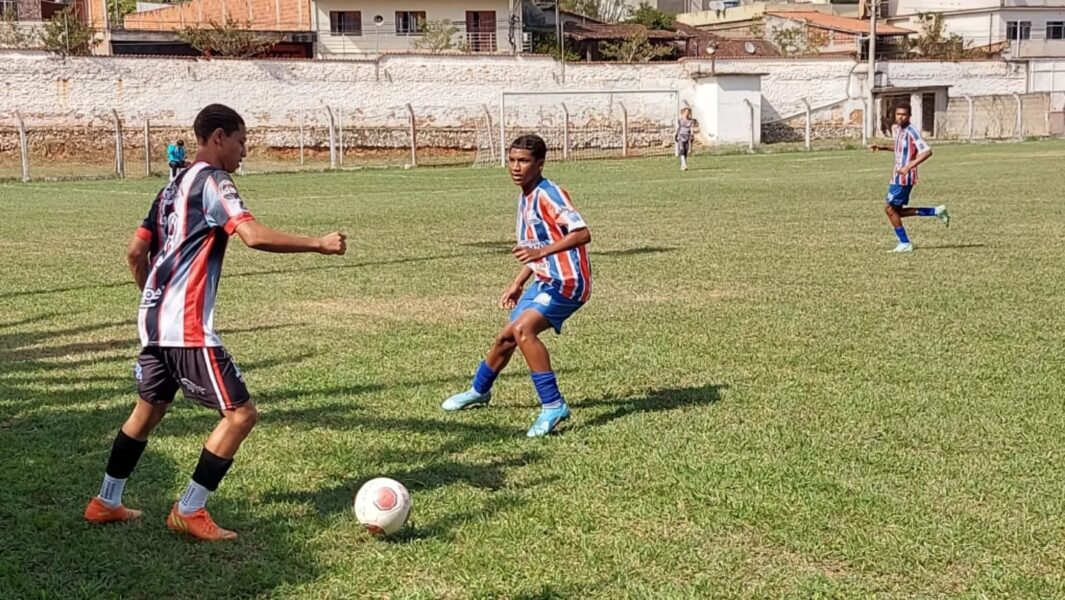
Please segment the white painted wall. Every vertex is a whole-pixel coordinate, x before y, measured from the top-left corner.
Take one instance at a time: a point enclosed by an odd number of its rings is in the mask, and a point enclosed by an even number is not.
[[[0,125],[11,126],[17,108],[32,126],[73,126],[109,122],[112,107],[133,124],[149,118],[160,127],[188,127],[200,107],[212,102],[228,103],[244,114],[250,126],[291,126],[298,123],[302,110],[321,116],[326,105],[345,111],[347,118],[371,124],[404,125],[408,102],[415,108],[421,122],[434,126],[457,126],[484,119],[485,106],[494,114],[501,91],[676,89],[686,103],[717,105],[721,101],[698,90],[692,74],[710,72],[712,63],[702,60],[655,64],[569,64],[564,85],[558,64],[549,58],[528,56],[385,56],[379,60],[297,61],[256,61],[114,57],[57,57],[45,54],[0,51]],[[851,101],[847,110],[853,110],[865,93],[864,65],[847,60],[718,60],[715,65],[718,74],[761,74],[760,121],[769,122],[803,113],[802,98],[806,97],[814,108]],[[880,63],[889,86],[951,85],[951,96],[1025,93],[1030,77],[1023,63],[988,62],[902,62]],[[624,100],[631,118],[676,119],[674,106],[667,117],[661,97],[650,96],[642,103],[635,96]],[[712,118],[697,109],[695,115],[711,134],[721,136],[721,128],[712,129]],[[583,109],[577,102],[571,108],[575,115]]]
[[[402,4],[385,0],[317,0],[314,4],[314,27],[319,36],[318,53],[319,58],[333,58],[356,54],[383,52],[412,51],[418,37],[397,33],[396,10],[426,12],[426,19],[431,21],[448,20],[454,23],[459,32],[455,39],[460,40],[464,36],[467,11],[496,11],[496,45],[499,52],[511,52],[509,38],[510,0],[405,0]],[[361,13],[362,35],[333,35],[330,30],[330,11],[357,11]],[[379,27],[374,25],[374,16],[383,16],[383,24]]]

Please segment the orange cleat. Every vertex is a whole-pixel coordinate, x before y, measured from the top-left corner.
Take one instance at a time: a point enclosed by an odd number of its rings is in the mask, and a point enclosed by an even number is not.
[[[177,504],[175,504],[166,520],[168,528],[176,532],[182,533],[197,539],[207,541],[230,540],[238,538],[237,533],[218,527],[204,508],[187,515],[182,515],[178,510]]]
[[[86,521],[98,524],[136,520],[142,516],[142,511],[125,508],[122,504],[113,508],[107,505],[98,496],[91,499],[84,512],[84,517]]]

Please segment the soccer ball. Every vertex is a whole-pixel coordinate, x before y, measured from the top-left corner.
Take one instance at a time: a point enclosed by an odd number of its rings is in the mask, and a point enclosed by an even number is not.
[[[406,522],[411,508],[411,498],[408,490],[400,483],[392,479],[381,477],[366,482],[354,496],[353,510],[357,519],[367,530],[376,535],[390,535],[400,530]]]

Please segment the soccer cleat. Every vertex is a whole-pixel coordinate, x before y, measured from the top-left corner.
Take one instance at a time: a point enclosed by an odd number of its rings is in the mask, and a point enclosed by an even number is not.
[[[935,208],[935,213],[937,217],[941,220],[945,227],[949,227],[950,221],[950,215],[946,205],[940,205]]]
[[[124,506],[111,507],[106,504],[97,496],[91,499],[84,512],[84,517],[86,521],[97,524],[101,524],[137,520],[142,516],[142,511],[125,508]]]
[[[472,389],[460,393],[452,396],[444,401],[441,406],[444,411],[455,411],[482,406],[488,406],[491,398],[491,390],[481,395]]]
[[[546,408],[542,409],[540,414],[527,432],[527,437],[541,437],[550,434],[557,426],[561,422],[570,419],[570,411],[568,405],[563,401],[560,407],[554,408]]]
[[[907,253],[915,251],[911,243],[900,243],[889,253]]]
[[[237,533],[218,527],[205,509],[201,508],[185,516],[179,512],[177,504],[175,504],[167,518],[166,522],[169,529],[176,532],[185,534],[196,539],[207,541],[232,540],[238,538]]]

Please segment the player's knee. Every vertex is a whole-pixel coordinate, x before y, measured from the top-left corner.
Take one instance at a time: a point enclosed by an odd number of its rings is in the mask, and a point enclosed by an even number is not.
[[[884,209],[885,213],[890,216],[895,214],[896,212],[895,208],[891,205],[889,204],[885,204]]]
[[[232,411],[226,415],[226,418],[232,426],[244,431],[249,431],[255,426],[259,419],[259,413],[256,406],[252,404],[242,406],[236,410]]]

